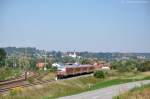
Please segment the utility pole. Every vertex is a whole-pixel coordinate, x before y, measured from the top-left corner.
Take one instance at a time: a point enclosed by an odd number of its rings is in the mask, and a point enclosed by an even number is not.
[[[26,56],[27,52],[27,49],[25,47],[25,52],[24,59],[25,65],[24,63],[25,67],[24,66],[25,70],[25,80],[27,80],[27,64],[28,66],[27,61],[27,54]]]
[[[46,54],[46,49],[45,51],[45,65],[44,63],[45,67],[44,65],[44,70],[47,70],[46,65],[46,57],[47,59]]]
[[[12,57],[13,59],[13,67],[14,69],[15,65],[14,55],[14,53]]]
[[[7,66],[7,55],[6,53],[5,64],[5,69]]]

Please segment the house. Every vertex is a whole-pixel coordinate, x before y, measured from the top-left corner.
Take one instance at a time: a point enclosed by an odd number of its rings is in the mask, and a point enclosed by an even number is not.
[[[48,63],[40,62],[36,64],[36,68],[37,66],[40,70],[42,68],[46,69],[46,67],[45,67],[47,64]]]
[[[70,53],[69,55],[70,57],[74,58],[78,57],[77,56],[75,52],[74,53]]]
[[[58,63],[54,63],[53,62],[52,67],[59,67],[62,66]]]
[[[110,64],[103,61],[99,61],[99,62],[94,63],[95,68],[98,69],[110,69]]]

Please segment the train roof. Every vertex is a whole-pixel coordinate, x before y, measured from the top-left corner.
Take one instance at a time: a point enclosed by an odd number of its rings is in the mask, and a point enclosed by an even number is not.
[[[67,65],[63,66],[66,68],[70,68],[83,67],[90,67],[94,65],[87,64],[85,65]]]

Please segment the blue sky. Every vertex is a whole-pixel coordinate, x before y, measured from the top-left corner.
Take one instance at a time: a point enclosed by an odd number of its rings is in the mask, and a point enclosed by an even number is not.
[[[71,51],[75,50],[77,51],[112,52],[150,52],[150,1],[148,0],[103,0],[0,0],[0,47],[12,46],[21,47],[25,46],[36,47],[42,49],[52,50]]]

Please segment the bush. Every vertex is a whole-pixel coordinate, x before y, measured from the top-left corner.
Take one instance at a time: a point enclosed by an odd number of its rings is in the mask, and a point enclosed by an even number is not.
[[[50,71],[53,72],[57,71],[57,67],[52,67],[51,66]]]
[[[9,68],[0,68],[0,74],[1,72],[0,80],[5,80],[12,76],[13,76],[13,70],[12,70]]]
[[[34,82],[34,78],[32,77],[30,77],[26,80],[30,83],[33,83]]]
[[[10,95],[15,95],[21,93],[22,93],[23,89],[24,88],[18,87],[14,87],[16,88],[12,88],[10,91]]]
[[[136,70],[138,65],[138,62],[137,62],[133,60],[122,60],[120,61],[116,61],[112,62],[111,67],[113,69],[115,69],[121,72],[131,72]]]
[[[100,78],[104,79],[106,76],[107,72],[102,70],[99,70],[94,72],[94,77],[96,78]]]
[[[150,71],[150,61],[146,61],[142,63],[137,67],[138,71],[143,71],[141,72]]]

